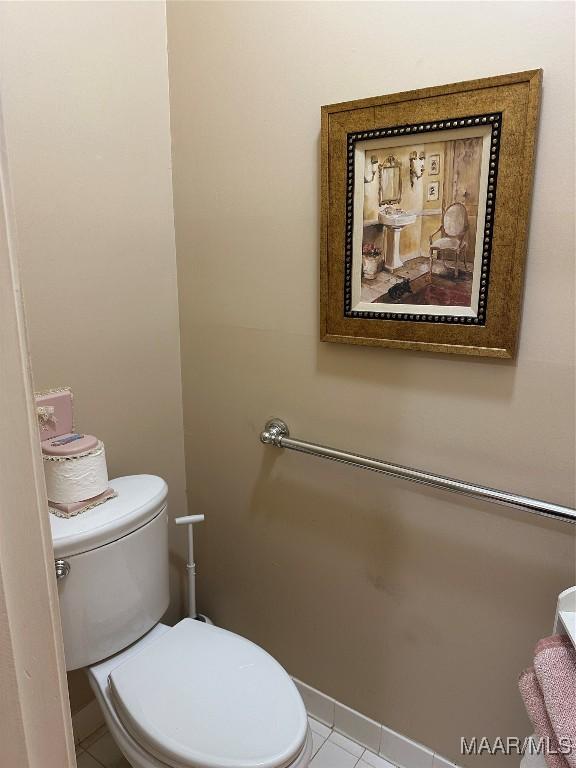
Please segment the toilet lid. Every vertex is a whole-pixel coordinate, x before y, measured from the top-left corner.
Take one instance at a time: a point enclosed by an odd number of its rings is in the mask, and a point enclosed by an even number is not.
[[[110,673],[109,682],[115,709],[126,728],[143,747],[162,761],[176,768],[282,768],[293,761],[306,743],[307,717],[302,700],[294,684],[281,665],[257,645],[233,633],[192,619],[184,619],[160,638]]]

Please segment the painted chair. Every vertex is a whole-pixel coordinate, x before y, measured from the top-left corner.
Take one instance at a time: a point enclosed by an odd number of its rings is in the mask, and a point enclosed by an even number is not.
[[[455,258],[454,275],[457,279],[459,275],[461,260],[465,269],[467,269],[466,259],[468,240],[468,216],[465,206],[461,203],[452,203],[443,213],[441,226],[430,236],[430,273],[432,273],[432,261],[435,253],[437,259],[443,257],[445,266],[447,266],[445,260],[447,255],[452,254]],[[434,236],[441,232],[441,236],[434,241]]]

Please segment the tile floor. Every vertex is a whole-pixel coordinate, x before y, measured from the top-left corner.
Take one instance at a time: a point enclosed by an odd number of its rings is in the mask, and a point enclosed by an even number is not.
[[[130,764],[122,754],[109,733],[106,726],[102,726],[101,728],[80,743],[76,750],[78,768],[131,768]]]
[[[310,768],[396,768],[391,763],[316,720],[309,718],[313,741],[313,755]],[[105,726],[104,726],[82,742],[77,748],[77,768],[132,768],[119,750]]]
[[[309,717],[313,741],[312,760],[309,768],[396,768],[391,763],[329,727]]]

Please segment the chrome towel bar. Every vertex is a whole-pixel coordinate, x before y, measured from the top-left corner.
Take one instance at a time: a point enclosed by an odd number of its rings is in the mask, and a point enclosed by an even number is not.
[[[296,439],[290,437],[288,426],[280,419],[274,418],[267,422],[260,436],[262,443],[276,446],[378,472],[394,477],[446,490],[501,505],[517,508],[522,510],[576,524],[576,509],[520,495],[470,483],[404,466],[394,464],[383,461]]]

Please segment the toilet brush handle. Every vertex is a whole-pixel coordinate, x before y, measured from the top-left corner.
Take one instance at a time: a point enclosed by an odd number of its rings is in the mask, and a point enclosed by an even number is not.
[[[176,518],[174,522],[178,525],[188,525],[188,561],[187,565],[188,583],[188,614],[190,618],[196,618],[195,583],[195,578],[196,572],[194,560],[193,545],[193,524],[204,521],[205,515],[193,515]]]
[[[192,515],[190,516],[186,516],[175,518],[174,522],[178,525],[192,524],[204,521],[205,517],[204,515]]]

